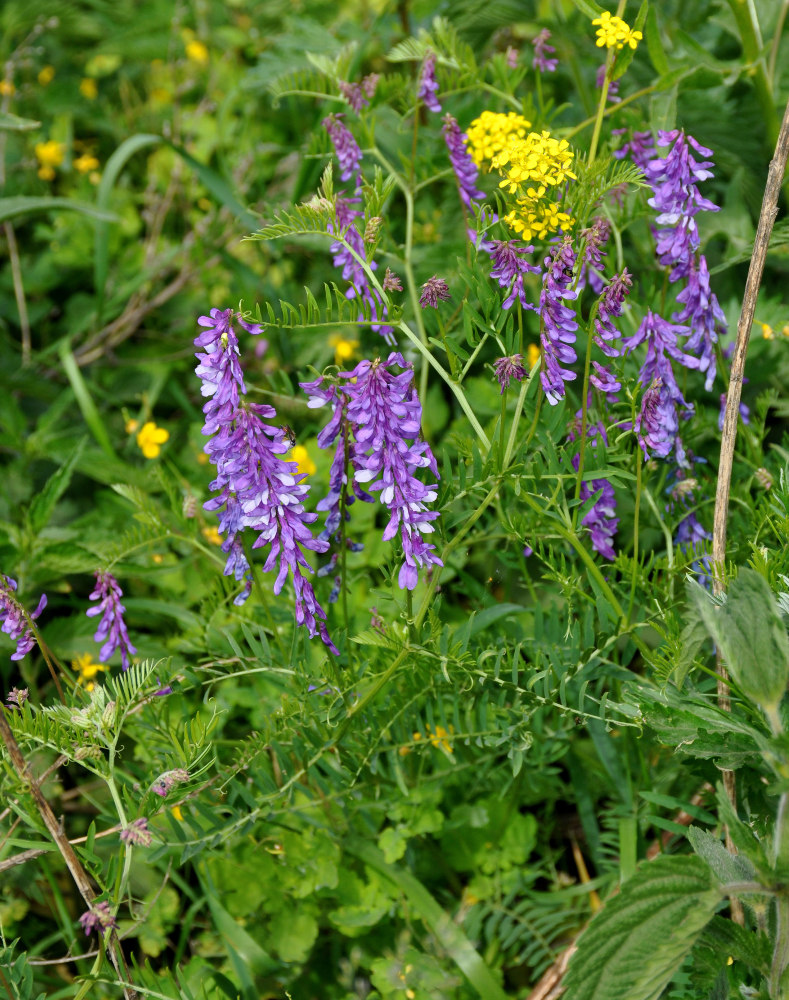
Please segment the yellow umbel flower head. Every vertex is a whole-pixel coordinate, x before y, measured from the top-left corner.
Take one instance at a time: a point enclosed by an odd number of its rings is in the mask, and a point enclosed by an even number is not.
[[[534,239],[545,240],[560,229],[566,232],[573,225],[573,219],[561,210],[558,202],[553,203],[528,199],[518,199],[516,208],[504,217],[504,222],[524,240],[529,241]]]
[[[145,458],[152,459],[158,457],[161,451],[161,444],[165,443],[169,438],[169,432],[163,428],[159,428],[154,422],[150,421],[145,423],[137,435],[137,443]]]
[[[591,25],[598,26],[596,43],[597,47],[615,48],[620,51],[625,45],[629,45],[631,49],[636,49],[638,42],[644,37],[640,31],[633,31],[623,19],[612,15],[605,10],[600,17],[593,20]]]
[[[88,173],[97,169],[100,165],[99,160],[95,157],[87,153],[84,153],[73,161],[73,165],[76,170],[81,173]]]
[[[485,111],[472,122],[466,132],[466,149],[477,167],[487,166],[493,158],[507,147],[511,139],[525,136],[531,123],[520,114],[509,112],[505,114]]]
[[[95,686],[95,679],[99,672],[105,672],[108,668],[104,665],[100,663],[94,662],[91,653],[85,653],[80,655],[72,661],[72,667],[78,674],[78,679],[77,683],[84,686],[86,691],[91,692]]]
[[[499,186],[514,194],[523,184],[533,184],[525,190],[529,198],[536,199],[542,198],[548,186],[556,186],[568,179],[576,179],[576,175],[569,169],[575,154],[566,140],[558,140],[552,137],[548,131],[530,133],[524,138],[512,138],[506,147],[493,157],[492,164],[505,178]]]

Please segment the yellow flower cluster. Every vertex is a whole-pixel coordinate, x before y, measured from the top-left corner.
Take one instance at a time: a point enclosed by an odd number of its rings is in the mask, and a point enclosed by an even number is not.
[[[434,747],[442,750],[448,754],[454,753],[451,741],[454,728],[451,726],[449,731],[441,725],[437,725],[434,734],[429,723],[426,727],[426,731],[429,742]],[[406,756],[410,751],[410,747],[400,747],[399,752],[400,756]],[[418,732],[413,732],[413,739],[420,742],[423,736]]]
[[[559,203],[554,203],[524,199],[518,199],[516,208],[504,216],[504,222],[525,241],[530,241],[534,239],[544,240],[560,229],[566,231],[573,225],[573,220],[568,214],[561,211]]]
[[[137,435],[136,439],[137,443],[145,458],[150,459],[157,458],[161,451],[161,445],[169,439],[169,433],[166,429],[158,427],[154,422],[150,421],[145,423]]]
[[[93,661],[91,653],[85,653],[80,655],[74,660],[72,660],[72,667],[78,674],[77,684],[85,686],[86,691],[91,692],[95,686],[95,680],[100,672],[107,671],[108,668],[103,664]]]
[[[636,49],[638,42],[644,37],[640,31],[633,31],[623,19],[612,15],[605,10],[600,17],[593,20],[591,24],[599,26],[596,33],[597,37],[596,45],[600,47],[615,48],[620,51],[625,45],[629,45],[632,49]]]
[[[508,147],[511,139],[524,137],[531,123],[518,113],[510,112],[505,114],[485,111],[472,122],[466,132],[466,149],[477,167],[487,166],[493,158]]]
[[[42,180],[52,181],[55,176],[55,168],[61,166],[63,162],[65,154],[65,144],[52,140],[41,143],[37,143],[34,148],[35,154],[40,164],[38,175]]]
[[[576,175],[569,169],[574,155],[567,140],[558,140],[552,137],[548,131],[539,133],[531,132],[524,138],[512,138],[506,147],[493,157],[492,164],[505,178],[499,186],[514,194],[521,186],[530,182],[535,186],[527,188],[526,193],[530,199],[538,199],[543,197],[548,186],[557,186],[569,178],[576,179]]]

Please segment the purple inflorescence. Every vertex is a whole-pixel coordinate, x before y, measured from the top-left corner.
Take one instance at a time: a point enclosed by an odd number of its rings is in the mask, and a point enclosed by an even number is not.
[[[10,707],[21,710],[22,706],[29,699],[29,692],[28,688],[18,689],[20,688],[13,687],[7,695],[6,700]]]
[[[620,352],[614,342],[619,338],[619,332],[614,325],[613,319],[621,315],[625,297],[632,284],[632,279],[625,267],[620,275],[616,275],[606,287],[598,303],[597,314],[595,318],[595,344],[609,357],[617,357]],[[610,395],[621,390],[621,385],[606,366],[594,361],[592,363],[594,370],[590,377],[591,383],[599,390]]]
[[[390,519],[382,538],[390,541],[399,531],[404,557],[398,579],[401,588],[411,590],[417,585],[419,566],[443,565],[432,546],[421,537],[433,531],[432,521],[440,515],[426,506],[436,499],[435,484],[425,485],[416,478],[415,470],[427,467],[438,478],[437,465],[428,444],[421,440],[421,406],[413,384],[413,371],[400,354],[392,352],[385,362],[362,360],[352,371],[339,373],[343,383],[323,387],[319,381],[303,384],[313,408],[331,402],[333,414],[317,441],[324,448],[336,443],[329,496],[321,504],[328,513],[326,532],[331,533],[341,525],[341,496],[344,489],[346,506],[354,499],[350,494],[351,483],[356,498],[369,502],[374,499],[370,494],[379,493],[381,502],[390,510]],[[403,370],[399,375],[389,371],[393,365]],[[367,494],[360,484],[369,484]]]
[[[549,58],[549,54],[556,51],[554,47],[548,44],[551,34],[550,30],[544,28],[531,40],[534,47],[534,55],[532,64],[533,68],[541,72],[555,72],[558,66],[558,58]]]
[[[121,841],[137,846],[150,846],[154,837],[148,827],[148,822],[145,817],[141,817],[132,821],[120,834]]]
[[[613,486],[606,478],[581,481],[580,499],[583,503],[600,491],[600,494],[582,520],[581,524],[589,530],[593,548],[606,559],[612,561],[617,557],[612,544],[619,522],[616,516],[616,494]],[[604,426],[598,423],[587,426],[586,438],[596,452],[600,444],[607,446],[608,442]],[[581,411],[577,412],[575,421],[568,435],[571,442],[580,436]],[[573,467],[577,472],[580,462],[580,454],[575,454],[572,460]]]
[[[635,165],[645,172],[648,165],[655,155],[654,142],[651,131],[640,132],[636,130],[628,142],[613,153],[614,158],[619,159],[629,156]],[[612,130],[612,135],[620,135],[625,133],[628,129],[621,128]]]
[[[428,51],[425,56],[421,68],[419,80],[418,99],[422,100],[427,108],[433,112],[441,112],[441,105],[436,96],[439,88],[435,78],[436,56],[432,51]]]
[[[17,644],[14,653],[9,657],[13,661],[21,660],[37,643],[30,624],[30,620],[36,620],[47,604],[46,594],[42,595],[34,612],[28,616],[14,595],[18,585],[16,581],[10,577],[0,574],[0,630],[9,636]]]
[[[686,286],[677,296],[677,301],[683,305],[683,309],[673,314],[672,319],[689,327],[689,333],[684,349],[698,359],[698,369],[705,374],[705,389],[709,391],[712,387],[716,374],[716,363],[715,346],[720,336],[726,332],[726,320],[716,296],[711,290],[708,266],[704,256],[701,254],[691,259]]]
[[[88,599],[100,602],[86,612],[88,617],[103,615],[93,639],[98,643],[104,643],[99,653],[99,660],[107,660],[117,648],[120,651],[123,671],[130,667],[130,656],[136,654],[136,648],[131,644],[123,617],[126,608],[120,601],[123,593],[117,581],[111,573],[96,571],[96,585]]]
[[[465,147],[466,134],[462,132],[455,118],[447,113],[444,118],[444,125],[442,130],[449,153],[450,162],[457,180],[460,196],[466,206],[471,207],[473,201],[484,198],[484,194],[476,188],[478,169]]]
[[[339,88],[341,94],[354,111],[358,114],[364,107],[369,106],[369,101],[374,96],[380,74],[369,74],[363,78],[360,83],[340,81]]]
[[[575,253],[568,238],[545,259],[546,270],[543,275],[543,289],[540,296],[538,311],[542,319],[543,330],[541,336],[544,360],[544,369],[541,373],[541,382],[549,403],[555,405],[565,396],[565,382],[575,380],[576,372],[561,366],[575,363],[577,356],[573,346],[576,341],[577,322],[575,310],[566,305],[564,301],[577,299],[577,290],[570,289],[575,261]]]
[[[273,593],[279,594],[290,572],[296,593],[295,611],[297,624],[306,625],[311,636],[318,634],[333,652],[337,652],[326,630],[325,615],[301,569],[310,569],[301,549],[325,552],[329,543],[313,537],[310,525],[318,516],[304,511],[304,502],[309,491],[296,464],[280,457],[290,449],[283,429],[266,422],[277,417],[271,405],[247,403],[241,399],[245,392],[236,334],[232,325],[233,311],[212,309],[209,316],[201,316],[198,323],[205,328],[194,343],[206,352],[199,354],[196,372],[203,382],[202,393],[211,397],[203,408],[207,420],[202,432],[211,437],[204,449],[218,473],[210,488],[219,493],[205,504],[206,509],[220,510],[220,532],[226,536],[222,547],[228,556],[224,574],[247,580],[244,591],[235,600],[242,604],[250,591],[249,566],[238,536],[247,527],[259,534],[251,548],[269,547],[263,571],[278,570]],[[250,333],[259,333],[261,327],[238,320]]]
[[[540,268],[528,262],[524,255],[534,253],[534,246],[525,246],[515,240],[507,241],[491,240],[482,245],[488,252],[493,263],[491,275],[498,283],[501,288],[508,290],[508,295],[502,304],[503,309],[509,309],[517,298],[524,308],[535,309],[534,305],[527,300],[523,282],[525,274],[530,273],[540,274]]]
[[[430,279],[422,285],[419,302],[423,309],[427,307],[437,308],[438,300],[449,301],[451,297],[448,286],[445,280],[434,274]]]
[[[604,217],[598,216],[593,221],[592,226],[582,231],[581,235],[583,251],[581,273],[576,287],[579,291],[589,285],[593,292],[598,295],[603,291],[604,281],[600,273],[605,268],[602,259],[606,254],[603,248],[610,237],[610,223]]]
[[[83,930],[87,937],[95,931],[101,933],[108,929],[117,929],[117,923],[115,918],[110,909],[109,903],[106,900],[93,905],[89,910],[85,912],[78,918]]]
[[[495,375],[500,385],[500,394],[504,393],[512,379],[518,382],[521,382],[528,377],[529,373],[523,363],[523,355],[517,353],[511,356],[507,356],[497,359],[494,363],[494,369]]]
[[[151,790],[157,795],[161,797],[166,797],[170,790],[175,786],[188,781],[190,776],[187,770],[182,768],[177,768],[164,772],[155,779],[151,786]]]
[[[354,186],[358,187],[360,180],[360,165],[362,158],[362,152],[354,137],[342,121],[342,114],[330,114],[322,122],[332,141],[341,169],[341,180],[346,181],[354,177]]]
[[[687,276],[690,270],[692,254],[698,249],[700,241],[695,216],[701,211],[718,211],[719,207],[699,194],[697,183],[713,176],[709,168],[713,165],[711,160],[698,161],[692,156],[691,148],[704,157],[712,157],[711,151],[680,130],[658,132],[658,146],[662,148],[671,147],[665,158],[657,157],[646,164],[644,171],[654,193],[647,203],[658,212],[657,253],[661,263],[672,268],[670,279],[674,281]]]

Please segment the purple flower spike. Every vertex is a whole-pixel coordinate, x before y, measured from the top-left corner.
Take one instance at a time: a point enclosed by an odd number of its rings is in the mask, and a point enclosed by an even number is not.
[[[677,295],[677,301],[685,307],[671,317],[677,322],[687,324],[691,329],[684,349],[698,359],[698,369],[705,374],[705,388],[708,392],[712,387],[716,374],[715,345],[727,329],[726,319],[715,294],[711,291],[709,270],[705,257],[700,253],[697,260],[691,257],[686,287]]]
[[[602,258],[606,255],[603,249],[609,238],[610,232],[610,224],[603,216],[597,216],[593,221],[592,226],[582,231],[583,251],[581,272],[577,285],[578,290],[585,288],[587,283],[598,296],[603,291],[604,281],[599,272],[603,271],[604,267]]]
[[[581,524],[589,530],[593,549],[610,562],[617,558],[613,546],[613,540],[619,521],[616,515],[616,496],[614,488],[608,480],[604,478],[581,482],[580,498],[583,503],[600,491],[599,496],[582,520]],[[587,429],[587,438],[596,452],[599,444],[608,445],[606,434],[602,424],[590,424]],[[568,436],[569,440],[574,440],[580,435],[575,430],[581,419],[581,410],[576,415],[576,423]],[[577,472],[580,462],[580,454],[576,454],[572,460],[573,467]]]
[[[347,416],[356,436],[352,451],[356,483],[369,484],[370,493],[380,493],[380,501],[390,510],[390,519],[382,537],[387,542],[399,532],[404,556],[398,579],[400,588],[411,590],[417,586],[419,566],[444,565],[433,548],[422,536],[433,532],[432,521],[440,515],[426,507],[437,498],[435,484],[425,485],[414,475],[418,468],[429,468],[435,478],[439,478],[436,463],[428,444],[421,440],[421,406],[413,384],[413,371],[399,353],[391,353],[385,362],[363,360],[353,371],[340,374],[347,381],[342,391],[348,398]],[[394,365],[404,370],[397,376],[389,370]]]
[[[575,310],[565,305],[565,300],[577,299],[577,290],[570,290],[575,262],[575,255],[570,242],[567,238],[563,244],[555,248],[550,257],[545,259],[546,270],[543,276],[543,289],[541,293],[538,311],[543,321],[543,331],[541,335],[545,366],[541,374],[541,382],[549,403],[555,406],[565,395],[565,382],[575,380],[577,376],[575,372],[562,366],[574,363],[578,359],[573,346],[576,341],[577,322]]]
[[[357,114],[365,107],[369,105],[369,101],[374,95],[379,78],[379,74],[369,74],[359,83],[353,83],[340,81],[339,88],[341,94]]]
[[[11,708],[21,710],[24,703],[28,700],[29,692],[27,688],[20,689],[13,687],[5,699]]]
[[[322,122],[332,141],[341,169],[341,180],[346,181],[354,177],[354,186],[358,187],[361,179],[360,168],[362,153],[355,139],[343,122],[341,114],[330,114]]]
[[[422,287],[420,298],[420,304],[423,309],[427,307],[437,308],[438,300],[449,301],[451,297],[448,286],[445,280],[433,275]]]
[[[525,273],[540,273],[540,268],[524,259],[525,255],[534,252],[534,246],[525,246],[516,240],[508,241],[492,240],[485,244],[494,266],[491,271],[491,277],[498,281],[499,286],[509,292],[502,305],[504,310],[511,308],[517,298],[524,308],[535,309],[534,304],[528,302],[523,284]]]
[[[120,650],[123,671],[130,667],[130,656],[136,654],[136,648],[131,644],[123,617],[125,608],[120,599],[123,593],[117,581],[111,573],[99,571],[95,572],[96,586],[88,598],[99,602],[96,606],[89,608],[85,615],[89,617],[103,615],[93,639],[98,643],[104,643],[99,653],[99,660],[107,660],[116,649]]]
[[[556,52],[555,48],[547,43],[552,33],[547,28],[542,30],[531,40],[534,47],[534,56],[532,64],[533,68],[541,72],[555,72],[558,66],[558,58],[549,58],[549,54]]]
[[[422,100],[427,108],[433,112],[441,112],[441,105],[436,97],[439,87],[435,78],[436,56],[432,51],[427,51],[422,64],[419,81],[418,99]]]
[[[442,130],[449,153],[450,162],[457,180],[460,196],[463,202],[467,207],[471,207],[473,202],[483,198],[484,194],[476,188],[478,169],[465,147],[466,135],[460,129],[456,120],[451,114],[446,114]]]
[[[30,625],[30,619],[36,620],[47,604],[47,597],[43,593],[34,612],[27,616],[22,606],[15,597],[14,593],[17,589],[17,582],[11,578],[0,574],[0,630],[9,636],[16,644],[16,650],[11,654],[10,659],[16,661],[21,660],[37,643]]]
[[[500,394],[504,394],[512,379],[518,382],[521,382],[528,377],[529,373],[523,364],[523,357],[520,353],[514,355],[497,359],[494,363],[494,369],[496,377],[500,385]]]
[[[140,817],[129,824],[120,834],[121,841],[137,846],[151,846],[154,837],[148,827],[148,820],[144,817]]]
[[[113,914],[107,901],[103,901],[93,905],[89,910],[84,913],[79,917],[79,921],[87,937],[94,932],[101,933],[108,929],[117,929],[117,923]]]
[[[599,301],[597,316],[595,320],[595,343],[607,356],[612,357],[618,356],[620,352],[614,345],[614,341],[619,338],[619,333],[613,324],[612,319],[621,315],[624,304],[624,300],[632,285],[632,278],[625,267],[621,274],[614,277],[606,288]]]
[[[644,172],[655,154],[654,143],[652,133],[648,131],[641,132],[637,131],[633,133],[632,138],[619,149],[613,152],[614,158],[619,159],[629,156],[635,165]],[[623,135],[627,130],[622,128],[612,130],[613,135]]]

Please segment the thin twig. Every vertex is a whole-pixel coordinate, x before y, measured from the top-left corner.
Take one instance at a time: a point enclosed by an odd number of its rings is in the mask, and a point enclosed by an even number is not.
[[[28,788],[46,828],[57,847],[86,905],[91,908],[96,896],[87,875],[47,800],[41,790],[39,782],[30,769],[18,745],[5,715],[5,710],[0,706],[0,735],[13,765],[20,779]],[[115,932],[109,934],[107,950],[108,955],[120,979],[130,980],[129,971]],[[124,997],[128,1000],[134,1000],[138,996],[135,991],[124,986]]]
[[[730,490],[740,404],[747,348],[772,230],[778,211],[778,202],[789,153],[789,103],[787,103],[773,157],[770,163],[738,325],[737,337],[731,368],[722,433],[713,528],[713,592],[718,594],[724,591],[727,530]],[[718,653],[718,703],[723,710],[730,711],[730,703],[727,671]],[[725,791],[730,802],[736,809],[736,788],[734,771],[723,770],[722,774]],[[741,905],[737,899],[731,899],[732,918],[740,924],[744,922]],[[736,852],[727,828],[726,844],[729,851]]]

